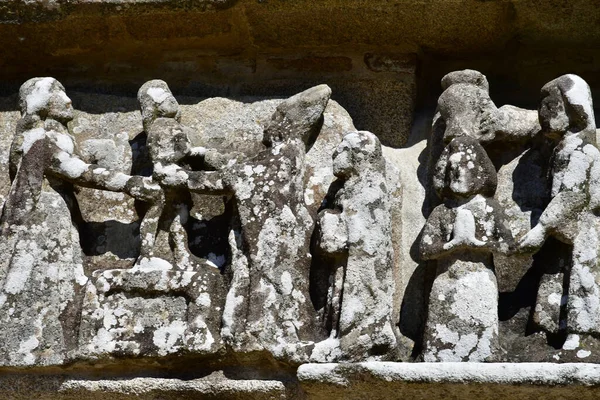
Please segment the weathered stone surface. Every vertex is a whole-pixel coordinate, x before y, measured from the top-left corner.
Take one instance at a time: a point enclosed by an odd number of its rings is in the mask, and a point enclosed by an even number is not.
[[[442,87],[445,89],[438,101],[438,110],[445,124],[444,141],[448,142],[454,138],[466,135],[473,137],[483,144],[494,141],[508,141],[525,142],[539,132],[537,113],[512,106],[505,106],[497,108],[489,97],[489,85],[486,78],[480,72],[470,70],[452,72],[442,79]]]
[[[220,336],[220,322],[223,304],[218,298],[220,288],[215,286],[213,281],[198,271],[165,270],[153,269],[147,264],[127,270],[106,270],[95,275],[87,288],[83,304],[79,340],[80,348],[76,357],[96,359],[117,356],[141,357],[164,356],[174,354],[193,354],[208,355],[219,352],[224,346]]]
[[[374,399],[387,399],[397,397],[399,393],[410,398],[424,399],[454,397],[458,398],[503,399],[524,399],[541,397],[555,399],[592,399],[597,396],[598,366],[594,364],[558,364],[536,363],[515,364],[499,363],[401,363],[372,362],[352,364],[304,364],[298,370],[298,377],[309,398],[319,399],[338,398],[358,399],[367,397]]]
[[[234,348],[249,350],[269,350],[278,358],[301,361],[310,355],[310,348],[302,349],[315,338],[314,325],[314,311],[307,300],[309,259],[304,255],[308,253],[311,230],[314,223],[304,203],[305,181],[305,161],[307,146],[318,134],[323,121],[323,114],[331,93],[327,86],[321,85],[310,89],[281,102],[277,107],[264,131],[263,140],[265,147],[257,156],[240,164],[234,159],[224,167],[222,173],[197,173],[190,176],[189,186],[191,191],[202,193],[232,193],[239,231],[232,230],[232,246],[244,254],[232,266],[232,287],[229,292],[224,313],[224,338]]]
[[[138,90],[138,104],[127,98],[112,99],[105,114],[103,98],[91,100],[86,111],[74,111],[62,85],[52,78],[34,78],[23,85],[19,95],[21,119],[3,113],[11,141],[4,180],[11,182],[2,211],[0,251],[7,255],[0,266],[0,333],[7,339],[0,348],[0,362],[7,371],[27,366],[37,373],[63,374],[49,392],[75,396],[98,387],[116,398],[134,391],[142,396],[175,396],[182,391],[198,397],[227,396],[319,398],[331,384],[340,397],[361,372],[368,387],[371,374],[384,377],[395,390],[418,387],[429,372],[379,361],[522,361],[599,362],[597,311],[600,298],[596,274],[598,157],[591,93],[586,81],[572,74],[561,77],[542,87],[542,102],[537,112],[507,105],[497,108],[491,100],[489,79],[475,70],[461,70],[446,75],[426,148],[421,130],[426,118],[417,122],[412,146],[404,149],[385,148],[376,134],[357,130],[348,113],[332,99],[332,88],[321,84],[282,100],[182,99],[181,107],[165,81],[150,80]],[[191,384],[162,380],[120,382],[87,380],[93,367],[110,376],[175,376],[198,381]],[[538,372],[519,369],[512,377],[490,381],[507,388],[533,380]],[[371,70],[403,69],[374,55],[369,58]],[[452,391],[464,375],[446,375],[442,366],[440,384]],[[302,366],[297,379],[293,373],[300,363],[374,361],[366,364]],[[78,376],[78,383],[64,384],[67,375]],[[555,383],[565,378],[565,370],[556,370]],[[247,380],[259,377],[266,382],[256,385]]]
[[[437,274],[430,293],[428,314],[424,340],[424,361],[491,361],[500,358],[500,349],[498,343],[498,289],[491,258],[492,253],[507,252],[513,238],[504,225],[503,211],[498,203],[490,199],[495,191],[497,183],[495,170],[485,151],[477,141],[469,136],[461,136],[453,139],[444,150],[436,167],[434,184],[444,203],[433,210],[425,225],[420,245],[420,253],[423,259],[437,259]]]
[[[539,111],[542,132],[556,144],[550,169],[552,180],[550,195],[551,199],[534,227],[521,240],[519,244],[524,251],[536,251],[548,236],[552,236],[572,246],[572,257],[568,271],[568,288],[548,294],[549,287],[547,283],[537,298],[541,303],[537,318],[541,321],[551,317],[542,310],[554,304],[554,317],[561,314],[555,310],[561,306],[566,295],[567,316],[565,320],[553,320],[554,334],[561,330],[571,333],[597,334],[599,328],[598,309],[600,302],[600,291],[598,287],[597,266],[598,239],[597,218],[593,213],[597,206],[597,183],[600,179],[600,153],[596,146],[596,130],[590,89],[586,82],[576,75],[564,75],[550,82],[542,88],[542,99]]]
[[[19,105],[22,117],[17,126],[9,154],[9,169],[12,185],[0,217],[1,252],[4,256],[0,268],[2,331],[5,341],[2,348],[2,365],[44,365],[61,364],[75,344],[69,332],[77,330],[77,311],[81,288],[88,281],[84,273],[78,232],[72,214],[77,213],[77,204],[73,196],[73,184],[115,191],[130,192],[130,176],[117,171],[109,171],[94,164],[87,164],[74,154],[75,142],[64,125],[74,117],[71,102],[60,83],[52,78],[35,78],[23,83],[19,95]]]
[[[600,276],[598,271],[600,154],[592,98],[600,89],[596,3],[583,0],[563,1],[361,1],[155,0],[9,0],[0,5],[1,86],[0,113],[0,398],[396,398],[598,398],[596,363],[600,362]],[[423,361],[508,361],[519,364],[428,363]],[[373,360],[408,361],[404,365]]]
[[[323,362],[336,360],[393,359],[396,351],[398,334],[393,315],[394,307],[395,272],[393,262],[393,248],[391,244],[391,206],[386,183],[386,168],[379,141],[373,133],[360,131],[347,134],[333,154],[333,171],[337,178],[333,195],[326,199],[325,208],[319,213],[315,244],[316,252],[311,271],[311,285],[316,286],[311,292],[313,303],[319,310],[323,326],[329,335],[327,340],[316,344],[312,359]]]
[[[115,380],[105,379],[93,379],[71,378],[67,376],[56,376],[46,375],[33,378],[20,375],[4,375],[0,381],[0,389],[7,398],[16,400],[36,398],[64,400],[87,398],[92,399],[124,400],[134,397],[140,399],[179,399],[183,397],[187,399],[255,399],[260,400],[293,398],[283,382],[275,379],[241,379],[229,378],[221,371],[217,371],[205,377],[194,379],[184,379],[141,377]]]

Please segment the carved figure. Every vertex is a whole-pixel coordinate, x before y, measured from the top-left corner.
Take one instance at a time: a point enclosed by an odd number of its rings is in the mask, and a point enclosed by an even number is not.
[[[438,100],[437,107],[433,120],[431,137],[428,146],[430,150],[430,161],[429,170],[433,171],[434,167],[445,146],[454,138],[462,136],[469,136],[475,139],[486,148],[489,157],[496,162],[501,165],[509,161],[516,156],[515,152],[521,152],[537,134],[540,130],[536,111],[523,109],[509,105],[498,108],[490,98],[489,89],[489,84],[485,75],[478,71],[467,69],[448,73],[440,80],[443,91]],[[433,185],[429,185],[428,200],[425,205],[425,211],[430,210],[439,203],[433,189]],[[526,189],[524,195],[529,201],[532,196]],[[533,182],[525,187],[539,187]],[[500,191],[504,188],[501,184]]]
[[[277,108],[264,132],[263,141],[266,147],[254,157],[244,162],[232,159],[218,172],[189,172],[188,186],[191,191],[208,194],[229,193],[234,196],[235,207],[239,216],[239,227],[233,230],[230,239],[233,253],[232,280],[223,315],[223,338],[234,348],[248,350],[268,349],[277,357],[289,356],[299,359],[306,359],[309,346],[301,342],[315,340],[314,313],[308,298],[310,259],[307,255],[314,222],[307,210],[304,201],[304,165],[307,146],[319,131],[331,91],[326,85],[320,85],[284,100]],[[170,177],[182,172],[177,169],[164,178],[163,183],[170,182]]]
[[[318,361],[334,361],[338,355],[340,360],[363,361],[369,359],[391,359],[396,346],[396,335],[393,320],[393,306],[394,282],[391,235],[391,214],[389,197],[386,185],[385,163],[378,138],[370,132],[359,131],[347,134],[333,154],[333,173],[339,179],[336,183],[339,187],[328,208],[319,212],[317,227],[317,247],[325,258],[323,267],[329,269],[328,286],[323,314],[323,323],[329,334],[330,339],[316,344],[312,357]]]
[[[493,263],[493,253],[507,251],[512,238],[504,223],[502,210],[498,203],[491,198],[496,188],[496,171],[483,148],[475,139],[469,136],[462,136],[453,139],[445,148],[436,166],[434,181],[434,186],[444,203],[435,208],[427,220],[420,244],[420,252],[423,259],[437,260],[437,274],[430,293],[429,307],[424,338],[424,361],[493,361],[498,349],[498,292]]]
[[[174,268],[184,270],[196,270],[200,268],[199,264],[208,267],[207,274],[218,276],[219,272],[195,257],[189,250],[187,233],[185,227],[189,219],[192,202],[187,185],[188,174],[181,168],[185,162],[203,163],[206,157],[207,150],[203,148],[192,148],[189,137],[191,129],[181,124],[179,105],[165,82],[160,80],[152,80],[144,84],[138,91],[138,100],[141,106],[144,128],[147,134],[147,146],[154,169],[154,178],[163,185],[164,198],[154,203],[146,214],[141,225],[142,246],[138,263],[144,265],[153,264],[160,269],[159,263],[168,269],[167,262]],[[209,160],[217,160],[219,156],[209,149]],[[177,169],[175,174],[169,173]]]
[[[202,354],[215,353],[223,344],[220,337],[221,320],[226,292],[224,278],[217,267],[193,255],[189,249],[186,227],[193,204],[187,184],[188,175],[181,167],[195,158],[201,165],[207,159],[214,161],[218,156],[201,148],[192,148],[188,136],[190,129],[179,122],[180,113],[179,106],[166,83],[157,79],[143,84],[138,93],[144,127],[147,134],[147,146],[154,169],[154,177],[161,185],[162,195],[153,200],[141,224],[142,245],[140,255],[134,267],[130,269],[114,269],[95,273],[93,281],[88,287],[84,307],[80,339],[82,354],[93,356],[114,352],[138,356],[160,356],[183,352]]]
[[[525,142],[539,131],[535,112],[508,105],[497,108],[489,96],[489,85],[485,76],[476,70],[453,71],[442,78],[442,86],[444,91],[438,100],[438,107],[439,115],[444,122],[444,142],[448,142],[454,138],[466,135],[477,139],[482,145],[493,141],[514,142]]]
[[[0,361],[10,365],[46,365],[62,363],[67,356],[67,351],[74,349],[76,338],[72,333],[76,331],[81,290],[88,280],[84,273],[78,232],[71,219],[71,209],[77,206],[73,193],[73,184],[104,190],[123,191],[143,200],[152,199],[158,189],[141,178],[107,170],[84,162],[77,157],[75,143],[66,126],[73,116],[73,108],[63,86],[54,78],[35,78],[27,81],[20,88],[19,101],[22,117],[18,124],[10,153],[10,170],[12,185],[0,219],[0,330]]]
[[[539,110],[539,117],[543,132],[555,145],[550,172],[552,182],[550,202],[542,213],[536,226],[520,239],[519,246],[522,251],[533,253],[540,248],[548,236],[552,236],[565,243],[573,246],[571,265],[568,280],[568,293],[563,293],[562,274],[544,275],[538,295],[538,303],[534,317],[537,323],[553,334],[565,329],[570,333],[600,334],[600,272],[598,268],[598,250],[600,242],[598,219],[594,214],[600,207],[600,153],[596,146],[596,129],[590,89],[586,82],[578,76],[569,74],[560,77],[546,84],[541,90],[542,98]],[[559,316],[563,295],[568,295],[566,321]]]

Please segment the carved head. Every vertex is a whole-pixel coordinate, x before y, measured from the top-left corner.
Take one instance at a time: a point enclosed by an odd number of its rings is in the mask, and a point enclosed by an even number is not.
[[[489,197],[494,195],[497,184],[497,175],[494,167],[486,152],[477,140],[467,136],[463,136],[452,140],[445,148],[435,168],[434,181],[434,186],[441,199],[449,199],[468,198],[474,195],[479,194]]]
[[[580,133],[586,136],[592,141],[596,130],[591,93],[589,86],[581,77],[571,74],[567,74],[553,80],[544,85],[541,91],[542,98],[538,112],[540,124],[546,135],[555,139],[559,139],[567,134]]]
[[[31,116],[36,116],[43,120],[48,119],[53,119],[65,124],[69,121],[73,119],[73,109],[71,99],[67,96],[63,85],[56,79],[49,77],[43,78],[33,78],[28,80],[20,87],[19,94],[19,106],[21,110],[22,117]]]
[[[335,176],[341,179],[346,179],[352,176],[357,175],[366,169],[372,168],[373,165],[381,165],[383,162],[381,146],[379,139],[373,133],[366,131],[356,131],[345,135],[342,141],[334,152],[333,157],[333,172]]]
[[[466,70],[454,71],[449,73],[444,76],[441,81],[441,85],[443,90],[445,90],[449,87],[454,84],[468,84],[476,86],[488,92],[489,92],[489,84],[485,75],[480,72],[475,70],[465,69]]]
[[[331,89],[326,85],[318,85],[285,100],[279,104],[263,134],[263,141],[265,145],[270,146],[277,142],[281,142],[288,140],[301,139],[306,145],[313,139],[320,129],[323,119],[323,114],[331,95]]]
[[[180,115],[180,110],[179,105],[169,88],[166,82],[159,80],[151,80],[142,85],[138,92],[138,100],[140,104],[142,114],[143,122],[145,128],[158,118],[173,118],[179,121]]]
[[[446,125],[444,132],[443,140],[447,143],[455,138],[465,136],[473,137],[479,141],[485,142],[495,138],[496,130],[496,123],[498,119],[498,110],[490,97],[487,89],[470,83],[454,83],[447,88],[438,99],[438,110]]]

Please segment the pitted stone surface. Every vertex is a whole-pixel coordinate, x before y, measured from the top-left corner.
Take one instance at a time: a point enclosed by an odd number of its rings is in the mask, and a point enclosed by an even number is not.
[[[107,370],[124,364],[169,370],[181,360],[203,362],[207,373],[221,366],[256,365],[263,378],[282,367],[280,380],[304,362],[419,361],[522,361],[599,362],[597,256],[599,244],[597,206],[600,166],[590,88],[580,77],[568,74],[544,85],[538,112],[493,104],[487,78],[475,70],[464,70],[446,74],[427,148],[424,141],[405,149],[386,148],[374,133],[358,131],[327,85],[319,85],[282,100],[238,101],[218,97],[180,105],[166,82],[155,80],[143,84],[138,93],[139,112],[131,99],[120,99],[106,114],[95,108],[75,111],[62,85],[52,78],[34,78],[23,85],[19,95],[20,120],[13,114],[1,114],[12,144],[4,143],[5,183],[0,248],[5,256],[0,263],[0,330],[8,340],[0,348],[0,362],[4,367],[87,368],[94,363]]]
[[[333,171],[338,179],[335,195],[326,199],[325,208],[319,214],[315,246],[318,250],[311,270],[311,284],[323,291],[317,294],[313,290],[313,301],[321,305],[320,316],[323,326],[329,334],[329,339],[316,344],[312,359],[321,362],[339,359],[384,359],[393,357],[396,350],[398,333],[394,323],[393,311],[395,282],[391,241],[391,206],[386,183],[386,167],[379,141],[371,132],[360,132],[348,133],[333,154]]]

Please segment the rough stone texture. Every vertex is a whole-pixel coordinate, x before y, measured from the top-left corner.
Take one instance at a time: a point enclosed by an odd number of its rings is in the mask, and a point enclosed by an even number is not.
[[[332,90],[321,84],[282,100],[245,101],[187,98],[181,107],[165,81],[149,80],[138,92],[138,105],[124,98],[111,103],[106,114],[100,98],[84,111],[75,112],[63,86],[52,78],[35,78],[22,85],[18,99],[22,117],[16,123],[8,117],[3,128],[13,129],[4,180],[12,182],[2,209],[0,251],[8,255],[0,266],[0,331],[7,340],[0,349],[2,366],[9,373],[26,366],[34,373],[78,376],[78,393],[98,386],[117,397],[130,390],[149,396],[162,392],[168,397],[187,389],[195,396],[237,395],[289,397],[322,396],[309,371],[300,367],[300,384],[292,372],[303,362],[359,361],[600,361],[597,313],[600,296],[597,274],[598,224],[596,215],[600,167],[591,92],[585,80],[575,75],[565,75],[543,86],[541,104],[537,112],[505,105],[498,109],[491,100],[489,79],[473,69],[446,74],[426,149],[421,131],[427,119],[415,123],[413,145],[404,149],[385,148],[375,134],[357,130],[346,111],[330,99]],[[200,379],[224,367],[222,386],[202,383],[188,385],[163,381],[93,382],[92,366],[112,377],[180,377]],[[370,56],[364,60],[371,70],[404,70],[403,59]],[[342,366],[332,379],[342,382],[344,373],[397,368],[393,363]],[[422,384],[392,373],[385,378],[408,386]],[[230,383],[259,377],[275,384]],[[455,377],[447,376],[441,385],[453,386]]]
[[[117,356],[150,357],[178,353],[214,354],[222,343],[220,339],[221,315],[224,309],[218,288],[225,280],[214,266],[225,268],[228,262],[235,264],[236,257],[245,258],[243,253],[222,256],[209,252],[205,266],[187,265],[184,261],[195,258],[188,247],[188,239],[179,237],[167,223],[165,230],[173,237],[168,242],[181,243],[173,249],[188,255],[184,257],[167,256],[153,257],[164,253],[157,244],[151,246],[136,238],[140,212],[136,207],[132,215],[132,200],[126,195],[110,198],[113,204],[106,204],[93,188],[77,192],[78,200],[75,217],[70,209],[50,214],[67,218],[64,223],[73,232],[74,249],[80,251],[78,230],[90,238],[114,235],[90,244],[85,240],[80,241],[85,253],[80,255],[74,265],[86,265],[86,272],[82,271],[80,285],[91,278],[86,292],[79,286],[77,299],[85,298],[79,345],[72,335],[64,349],[54,346],[57,356],[47,362],[34,359],[16,339],[25,361],[11,360],[12,365],[29,364],[62,363],[68,353],[68,360],[82,358],[109,358]],[[124,183],[130,179],[120,171],[152,171],[151,161],[170,160],[168,138],[180,130],[187,132],[183,142],[176,140],[172,143],[190,143],[182,147],[203,156],[206,165],[213,161],[220,167],[219,158],[210,161],[208,152],[193,144],[213,145],[217,148],[228,148],[233,142],[239,147],[229,148],[235,153],[248,152],[239,159],[251,158],[256,149],[263,149],[263,129],[281,101],[252,102],[247,106],[229,100],[221,99],[225,107],[242,107],[239,115],[227,108],[222,124],[214,117],[217,112],[210,102],[186,107],[187,120],[195,122],[194,128],[177,128],[178,121],[170,131],[157,132],[160,142],[153,142],[153,117],[148,120],[146,132],[140,132],[140,116],[131,112],[100,115],[78,112],[74,121],[68,123],[78,151],[86,161],[96,163],[92,172],[106,179],[106,171],[114,171]],[[320,111],[308,111],[309,125],[293,128],[304,135],[321,131],[323,137],[303,137],[312,144],[306,156],[306,174],[299,177],[300,189],[296,197],[306,206],[305,218],[313,218],[333,179],[331,155],[345,131],[354,129],[350,119],[342,108],[333,102],[320,104]],[[195,214],[210,221],[210,200],[201,195],[193,205]],[[287,111],[278,111],[282,117],[271,124],[277,138],[286,131],[275,131],[273,127],[290,120],[300,121],[302,117],[292,108]],[[126,229],[112,230],[105,215],[127,222]],[[196,127],[208,125],[214,138],[206,140]],[[77,303],[82,300],[75,300],[73,311],[64,316],[77,324]],[[148,87],[164,90],[157,97],[168,92],[168,87],[150,83]],[[212,114],[213,118],[195,119],[198,111]],[[197,272],[198,268],[218,272],[212,279],[205,273]],[[143,201],[155,205],[156,198],[142,195]],[[14,312],[11,301],[7,306],[7,319]],[[40,231],[41,237],[54,237],[55,233]],[[166,174],[155,167],[156,179]],[[181,218],[181,206],[165,204],[179,210],[177,216]],[[118,269],[131,266],[137,257],[135,269]],[[141,225],[142,234],[149,210]],[[143,249],[149,247],[153,253],[145,254]],[[246,125],[246,121],[252,121],[256,128]],[[226,219],[219,220],[228,227],[226,210]],[[128,152],[123,143],[132,146]],[[227,230],[223,241],[227,246]],[[310,226],[303,233],[310,235]],[[246,142],[240,141],[239,131]],[[20,322],[29,324],[27,317]],[[161,247],[167,251],[171,244]],[[195,234],[196,223],[191,229]],[[146,256],[138,256],[140,250]],[[70,327],[73,332],[80,328]],[[188,232],[179,230],[184,235]]]
[[[420,244],[420,252],[423,259],[437,259],[437,275],[431,289],[424,341],[424,361],[493,361],[500,358],[500,349],[498,343],[498,290],[491,257],[492,253],[507,253],[513,238],[504,225],[504,216],[499,204],[490,198],[495,191],[497,182],[495,169],[478,141],[469,136],[453,138],[444,150],[435,168],[434,185],[444,202],[433,210],[426,222]]]
[[[494,166],[489,162],[486,170],[498,173],[495,209],[502,211],[505,226],[519,242],[512,250],[519,254],[507,254],[505,250],[494,254],[494,268],[500,292],[498,306],[500,323],[498,357],[510,360],[573,360],[594,358],[596,346],[588,335],[595,330],[596,306],[599,300],[595,275],[597,251],[597,218],[589,212],[594,208],[597,157],[596,134],[590,90],[586,82],[576,75],[565,75],[542,87],[542,100],[538,111],[539,123],[531,118],[532,112],[504,106],[497,110],[489,98],[487,78],[476,71],[466,70],[449,73],[441,82],[444,89],[432,127],[430,164],[439,158],[437,168],[431,168],[431,182],[443,199],[455,189],[468,186],[469,167],[465,164],[447,175],[443,173],[449,163],[444,161],[448,147],[442,151],[442,143],[453,138],[472,138],[483,145]],[[429,304],[432,324],[443,318],[431,311],[442,298],[438,284],[442,274],[434,281]],[[430,237],[429,221],[421,238],[422,253]],[[434,209],[428,220],[442,218],[435,213],[449,205],[445,204]],[[476,181],[490,197],[494,191],[485,188],[485,179]],[[503,110],[509,110],[514,116],[508,119],[501,117]],[[468,260],[475,257],[476,252],[470,249],[465,255]],[[470,309],[482,300],[467,299]],[[452,220],[440,225],[453,231]],[[430,205],[439,201],[429,192]],[[436,324],[434,330],[447,329],[445,324]],[[478,192],[465,191],[466,200]],[[457,232],[449,232],[448,240],[457,236]],[[483,288],[479,285],[468,290],[474,292]],[[528,331],[531,335],[523,337],[519,332]],[[433,331],[433,326],[428,326],[424,334]],[[465,241],[477,245],[478,239]],[[424,359],[428,359],[427,342]]]
[[[596,146],[596,130],[590,89],[586,82],[576,75],[564,75],[550,82],[542,88],[542,99],[539,111],[543,133],[556,143],[550,170],[552,181],[550,194],[551,199],[536,225],[518,243],[523,250],[530,251],[539,249],[546,238],[551,235],[572,246],[572,259],[567,270],[568,288],[553,292],[544,298],[549,288],[548,284],[544,285],[544,290],[538,296],[541,307],[536,310],[538,320],[542,321],[551,318],[544,309],[551,305],[560,307],[566,295],[566,318],[554,310],[554,316],[559,315],[559,320],[554,320],[555,333],[561,330],[571,333],[593,334],[599,332],[598,309],[600,302],[600,292],[597,275],[598,241],[597,217],[593,213],[597,206],[597,183],[600,179],[600,153]]]
[[[72,378],[65,376],[43,376],[24,378],[18,375],[4,375],[0,382],[0,389],[7,399],[16,400],[37,398],[44,399],[58,399],[63,400],[87,398],[92,399],[124,400],[133,398],[140,399],[179,399],[183,397],[187,399],[278,399],[293,398],[284,384],[277,380],[255,379],[232,379],[225,376],[219,371],[206,377],[188,380],[160,378],[134,378],[115,380],[107,380]]]
[[[383,399],[398,397],[398,393],[417,399],[445,398],[520,399],[543,398],[558,399],[595,399],[598,395],[598,366],[593,364],[558,364],[536,363],[521,364],[425,363],[414,364],[406,363],[372,362],[355,364],[307,364],[300,367],[297,374],[292,373],[286,378],[259,379],[255,378],[241,379],[230,376],[228,371],[216,371],[204,377],[191,379],[157,378],[128,378],[116,380],[73,377],[66,375],[43,375],[25,377],[14,373],[3,374],[0,380],[0,389],[8,398],[16,400],[36,398],[64,400],[85,398],[98,399],[177,399],[183,397],[191,399],[314,399],[337,398],[360,399],[364,398]]]
[[[476,67],[503,84],[493,90],[506,101],[516,94],[520,101],[536,104],[538,87],[567,70],[580,74],[595,87],[600,80],[597,46],[600,42],[595,5],[585,0],[559,1],[488,1],[464,0],[459,2],[402,0],[373,2],[326,0],[316,5],[306,0],[290,2],[245,0],[229,1],[125,0],[32,1],[6,0],[0,7],[0,44],[6,53],[0,64],[3,79],[15,87],[31,76],[52,75],[72,89],[71,85],[88,88],[91,80],[100,88],[112,85],[134,91],[146,80],[160,78],[168,81],[172,88],[186,88],[203,96],[253,95],[289,96],[311,85],[326,83],[333,89],[335,99],[351,112],[358,128],[372,131],[387,145],[398,147],[406,143],[410,131],[409,120],[417,98],[433,101],[439,94],[439,79],[450,70]],[[413,73],[417,65],[421,70],[416,78]]]
[[[129,192],[127,188],[131,177],[118,171],[109,171],[93,164],[87,164],[74,154],[75,144],[64,125],[74,117],[71,102],[60,83],[52,78],[34,78],[24,83],[20,89],[19,101],[22,117],[17,126],[9,154],[9,171],[13,182],[2,211],[0,226],[2,262],[0,269],[0,307],[2,311],[2,332],[5,339],[0,362],[4,365],[44,365],[61,364],[75,344],[70,333],[77,330],[77,310],[81,288],[87,281],[83,269],[79,235],[71,217],[72,209],[76,213],[77,204],[73,196],[73,183],[105,190]]]
[[[597,398],[596,367],[564,365],[369,364],[302,366],[296,377],[296,364],[307,361],[420,360],[600,362],[597,189],[600,164],[591,94],[600,90],[598,13],[593,1],[506,1],[326,0],[321,2],[232,0],[7,1],[0,5],[1,84],[0,93],[0,285],[1,393],[9,398],[178,398],[286,398],[325,397],[498,398]],[[346,133],[369,129],[384,147],[351,178],[335,172],[332,157]],[[17,86],[32,76],[58,76],[78,109],[74,111],[62,85],[49,78],[27,81],[17,99]],[[311,98],[321,83],[332,88],[331,101]],[[141,87],[139,103],[132,97],[144,81],[158,78]],[[277,180],[261,179],[278,168]],[[315,271],[326,272],[320,280],[309,279]]]
[[[173,354],[191,354],[210,355],[222,349],[224,345],[220,337],[220,318],[224,302],[219,300],[220,288],[215,286],[206,275],[199,271],[152,270],[143,266],[125,270],[105,270],[93,277],[87,288],[83,305],[79,341],[80,347],[74,357],[90,359],[108,358],[112,356],[147,357],[165,356]]]
[[[308,302],[309,268],[307,254],[314,222],[304,203],[305,183],[305,160],[307,147],[315,138],[323,122],[323,114],[331,93],[330,87],[322,85],[310,89],[283,101],[277,107],[264,131],[263,140],[265,147],[257,156],[239,164],[234,157],[222,171],[191,174],[188,185],[191,191],[199,193],[232,193],[238,228],[233,227],[231,247],[244,255],[235,259],[232,268],[232,286],[228,294],[223,317],[223,336],[233,348],[246,351],[267,349],[278,358],[300,362],[310,355],[310,343],[314,338],[314,310]]]
[[[393,268],[393,248],[391,242],[391,206],[386,184],[386,168],[379,141],[371,132],[353,132],[345,136],[333,155],[333,171],[337,179],[333,195],[325,199],[324,208],[319,214],[315,242],[316,249],[311,272],[311,285],[315,287],[311,292],[313,303],[319,312],[323,327],[328,331],[329,339],[316,344],[312,359],[323,362],[337,360],[394,359],[397,344],[393,312],[393,303],[395,284],[395,272]]]
[[[438,110],[445,125],[443,140],[447,143],[454,138],[466,135],[473,137],[483,144],[495,141],[505,142],[510,141],[523,142],[528,140],[539,131],[537,115],[534,111],[524,110],[510,105],[497,108],[489,97],[489,85],[485,77],[480,72],[470,70],[452,72],[442,79],[442,86],[444,90],[438,101]]]
[[[298,377],[309,398],[320,399],[336,398],[353,399],[385,399],[398,397],[399,394],[413,399],[452,398],[511,399],[549,398],[554,399],[592,399],[597,396],[598,374],[598,366],[594,364],[557,364],[535,363],[517,364],[495,363],[421,363],[417,364],[401,363],[372,362],[353,364],[304,364],[298,370]]]

